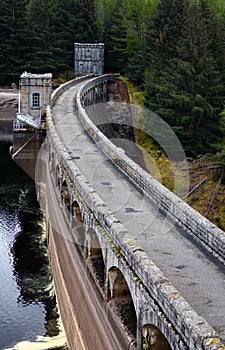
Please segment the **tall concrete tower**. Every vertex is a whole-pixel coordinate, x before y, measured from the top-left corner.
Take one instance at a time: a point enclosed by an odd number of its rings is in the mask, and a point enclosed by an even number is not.
[[[82,75],[93,73],[97,75],[102,75],[104,72],[104,45],[103,43],[93,44],[75,43],[74,46],[74,71],[77,76]]]
[[[34,122],[33,126],[38,125],[38,122],[40,122],[41,118],[45,113],[47,105],[50,104],[51,99],[52,87],[52,73],[40,74],[33,74],[25,72],[20,76],[20,87],[17,120],[26,123],[32,128],[31,121],[35,121]]]
[[[20,77],[20,86],[18,104],[18,111],[13,126],[13,145],[11,149],[12,158],[31,178],[35,180],[36,170],[36,164],[38,153],[45,136],[45,121],[43,117],[45,114],[47,105],[51,104],[52,82],[52,73],[42,74],[33,74],[25,72]]]

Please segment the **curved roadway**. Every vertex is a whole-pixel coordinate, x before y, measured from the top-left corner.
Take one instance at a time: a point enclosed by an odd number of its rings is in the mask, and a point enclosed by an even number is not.
[[[225,267],[210,259],[202,249],[189,240],[164,217],[158,211],[156,207],[135,188],[125,176],[121,174],[108,158],[90,138],[84,130],[78,119],[74,110],[74,97],[77,90],[83,83],[67,89],[57,100],[53,108],[53,120],[58,134],[64,146],[77,166],[112,212],[119,219],[141,247],[149,256],[193,308],[201,316],[215,329],[221,338],[225,341]]]

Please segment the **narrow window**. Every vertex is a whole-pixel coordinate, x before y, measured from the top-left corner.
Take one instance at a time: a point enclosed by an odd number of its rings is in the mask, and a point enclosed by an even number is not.
[[[40,107],[40,94],[38,93],[33,93],[32,98],[32,106],[33,108],[37,108]]]

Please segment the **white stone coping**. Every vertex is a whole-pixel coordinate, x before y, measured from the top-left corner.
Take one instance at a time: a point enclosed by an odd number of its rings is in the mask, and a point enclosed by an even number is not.
[[[25,72],[21,74],[20,78],[39,78],[44,79],[42,78],[52,79],[52,73],[36,74],[30,73],[25,71]]]
[[[177,196],[166,188],[127,156],[106,137],[94,124],[89,118],[81,102],[81,97],[83,92],[94,84],[103,80],[104,76],[92,79],[91,81],[85,82],[77,94],[77,104],[79,116],[82,123],[93,139],[99,143],[100,142],[102,149],[113,161],[134,183],[137,186],[166,214],[170,220],[181,228],[205,248],[209,252],[221,262],[225,265],[225,232],[220,229]]]

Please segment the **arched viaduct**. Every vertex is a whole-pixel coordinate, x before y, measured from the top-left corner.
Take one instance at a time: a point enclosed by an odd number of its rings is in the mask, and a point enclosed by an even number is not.
[[[81,78],[62,85],[52,94],[52,105],[47,108],[48,135],[39,157],[36,177],[39,200],[46,214],[49,248],[58,299],[70,349],[144,349],[173,349],[225,349],[222,342],[225,338],[225,296],[220,294],[225,286],[224,270],[225,254],[225,233],[219,229],[192,209],[175,195],[166,189],[126,156],[126,154],[103,135],[87,114],[87,108],[93,104],[107,101],[107,82],[116,80],[115,76]],[[161,241],[151,243],[151,234],[147,240],[138,239],[132,233],[132,228],[138,230],[145,217],[150,217],[150,208],[156,208],[157,213],[147,230],[149,234],[162,215],[164,225],[171,227],[171,222],[175,223],[168,241],[169,249],[178,244],[174,263],[178,272],[169,274],[171,252],[164,247],[168,234],[161,237]],[[187,255],[187,261],[196,261],[188,282],[185,281],[186,265],[178,262],[180,250],[181,259]],[[134,195],[141,196],[139,210],[133,210],[135,222],[127,218],[133,202],[138,201]],[[214,299],[207,303],[204,299],[206,290],[213,282]],[[117,187],[123,198],[123,187],[130,196],[126,203],[118,204]],[[148,252],[158,244],[162,246],[154,257]],[[108,171],[118,177],[118,181],[110,179],[106,180]],[[204,312],[197,308],[200,303],[204,303]],[[113,205],[127,207],[118,209],[113,210]],[[199,279],[200,289],[194,289]],[[181,252],[183,244],[187,249]],[[192,276],[194,270],[198,274]],[[124,182],[120,188],[120,181]]]

